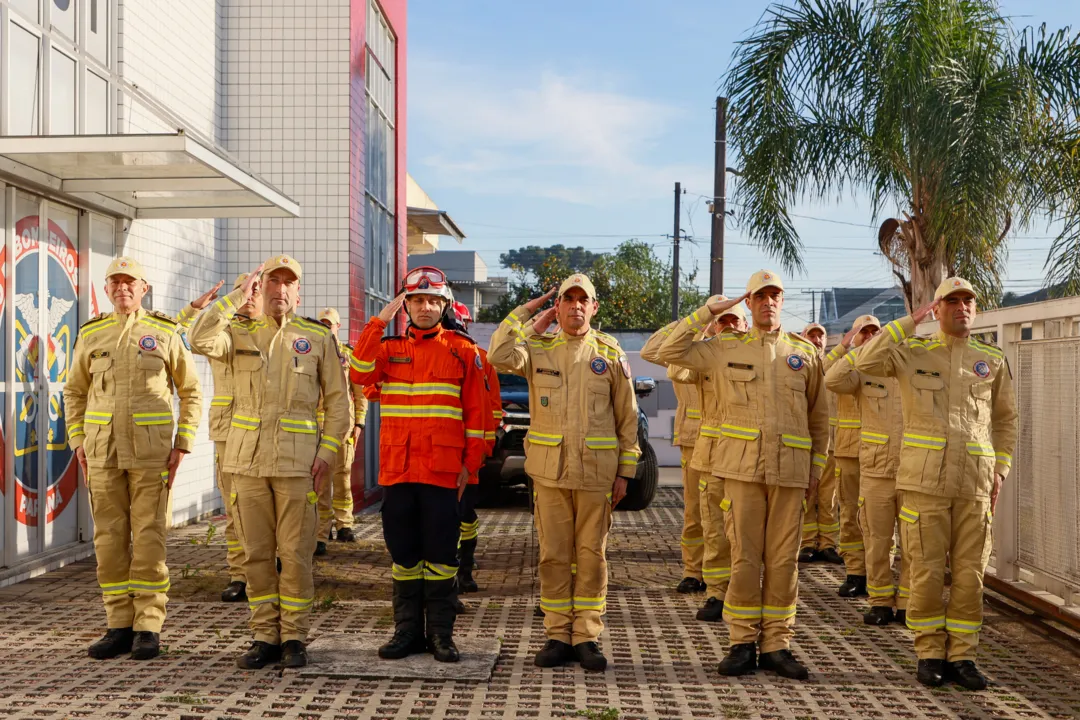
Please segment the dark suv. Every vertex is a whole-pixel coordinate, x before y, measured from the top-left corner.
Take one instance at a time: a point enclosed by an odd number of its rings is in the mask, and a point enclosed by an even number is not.
[[[529,484],[530,480],[524,469],[525,458],[524,441],[530,424],[528,384],[525,378],[508,374],[499,374],[500,385],[504,416],[497,431],[494,452],[480,472],[481,492],[490,498],[501,485]],[[638,414],[638,438],[641,454],[635,479],[629,483],[627,496],[617,507],[622,510],[642,510],[649,506],[655,495],[658,483],[658,467],[655,453],[648,440],[648,419],[639,407]],[[635,394],[640,398],[646,397],[656,388],[656,381],[649,377],[636,377],[635,382]]]

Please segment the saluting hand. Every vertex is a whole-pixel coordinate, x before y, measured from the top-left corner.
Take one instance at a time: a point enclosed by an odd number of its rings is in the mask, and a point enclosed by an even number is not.
[[[533,299],[525,303],[525,307],[530,313],[534,313],[548,301],[557,291],[557,286],[553,286],[548,292],[541,296]]]
[[[203,310],[212,302],[219,297],[218,292],[225,282],[221,280],[210,290],[191,302],[192,307],[198,310]]]
[[[313,463],[311,470],[313,481],[313,490],[317,493],[319,493],[329,469],[328,463],[320,458],[316,458]]]
[[[246,304],[251,298],[260,279],[265,263],[258,266],[254,271],[249,274],[241,288],[243,293],[242,304]]]
[[[405,293],[403,292],[397,296],[380,312],[378,316],[385,324],[389,325],[400,310],[405,300]]]
[[[852,327],[843,337],[841,343],[845,347],[851,348],[855,338],[858,336],[862,329],[863,325],[859,324]]]
[[[551,307],[538,314],[533,322],[533,326],[536,332],[541,334],[545,332],[556,317],[556,309]]]
[[[712,302],[707,305],[710,312],[715,316],[721,315],[732,308],[749,299],[751,293],[744,293],[741,297],[720,301]]]
[[[940,301],[934,299],[934,301],[916,310],[912,314],[912,318],[917,326],[934,313],[936,318],[936,312],[939,306]]]

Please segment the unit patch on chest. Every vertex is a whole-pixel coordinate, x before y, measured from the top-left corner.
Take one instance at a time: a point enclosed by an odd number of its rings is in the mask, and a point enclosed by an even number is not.
[[[590,363],[590,368],[594,374],[603,375],[606,371],[608,366],[606,362],[603,358],[596,357]]]
[[[299,337],[294,340],[292,347],[297,354],[308,354],[312,348],[311,343],[306,337]]]
[[[158,345],[157,339],[151,335],[143,335],[139,341],[139,347],[143,350],[149,352],[157,349]]]
[[[787,357],[787,363],[790,368],[795,371],[800,371],[805,366],[805,360],[801,356],[793,354]]]
[[[987,362],[983,361],[977,361],[973,368],[974,373],[981,378],[985,378],[989,377],[991,371]]]

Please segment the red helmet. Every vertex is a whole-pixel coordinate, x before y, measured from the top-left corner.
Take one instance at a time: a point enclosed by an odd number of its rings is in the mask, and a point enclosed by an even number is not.
[[[452,305],[452,309],[460,323],[470,323],[473,321],[468,308],[462,303],[456,300]]]

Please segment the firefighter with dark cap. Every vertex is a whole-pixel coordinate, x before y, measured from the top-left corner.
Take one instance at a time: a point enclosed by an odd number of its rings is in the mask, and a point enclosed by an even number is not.
[[[209,420],[209,437],[215,444],[215,467],[218,485],[227,518],[225,534],[230,582],[221,595],[222,602],[242,602],[247,600],[244,564],[245,554],[236,529],[234,504],[231,500],[233,483],[231,475],[223,470],[226,442],[231,421],[234,402],[231,372],[229,364],[220,360],[208,358],[213,380],[213,396],[210,403]],[[262,315],[262,297],[257,281],[249,299],[238,309],[235,317],[237,321],[255,320]],[[211,291],[182,310],[179,318],[182,325],[218,298],[217,292],[223,284],[222,280]],[[236,278],[232,290],[239,290],[250,275],[243,272]]]
[[[191,342],[204,356],[228,363],[233,379],[234,403],[222,469],[233,476],[231,499],[234,504],[239,535],[246,554],[247,591],[254,642],[236,662],[241,669],[260,669],[279,660],[284,668],[297,668],[307,665],[306,645],[314,596],[312,555],[315,548],[318,492],[328,477],[351,424],[345,383],[336,341],[324,324],[295,314],[300,301],[301,264],[289,255],[276,255],[254,271],[240,287],[211,305],[191,333]],[[251,299],[258,281],[261,288],[265,314],[259,319],[238,319],[236,311]],[[316,418],[321,397],[327,413],[321,434]],[[274,559],[280,559],[280,574]]]
[[[479,475],[475,474],[470,477],[460,503],[460,544],[457,583],[459,592],[466,593],[478,592],[479,588],[473,576],[475,565],[475,554],[478,542],[479,524],[476,508],[479,492]],[[488,402],[489,416],[484,416],[488,423],[485,429],[486,451],[485,456],[490,456],[494,446],[497,428],[502,418],[502,406],[498,374],[488,361],[486,349],[477,347],[481,357]],[[467,332],[472,320],[468,307],[454,300],[451,307],[452,311],[445,316],[444,325],[450,329]],[[458,601],[457,608],[459,612],[464,611],[464,606]]]
[[[327,553],[326,543],[333,537],[336,541],[348,543],[355,542],[351,479],[356,450],[365,426],[368,402],[360,386],[354,386],[349,381],[348,359],[352,353],[353,347],[340,341],[338,334],[341,326],[340,315],[335,308],[325,307],[317,315],[318,321],[329,328],[337,343],[348,390],[350,413],[354,423],[332,469],[332,482],[325,483],[320,491],[318,506],[319,518],[315,556],[321,556]],[[325,411],[321,404],[317,415],[321,429],[325,423]],[[332,527],[337,533],[332,536]]]
[[[352,383],[367,386],[380,384],[380,484],[384,489],[382,516],[384,538],[392,559],[394,636],[378,650],[381,658],[394,660],[429,650],[439,662],[458,662],[459,653],[453,640],[460,529],[459,504],[470,477],[478,473],[487,450],[486,430],[491,420],[481,358],[475,343],[465,334],[445,329],[441,323],[453,300],[445,273],[436,268],[424,266],[408,271],[400,294],[366,324],[350,360]],[[410,321],[403,335],[384,337],[384,331],[404,305]]]
[[[98,577],[109,627],[104,637],[89,647],[90,658],[107,659],[131,652],[132,659],[147,660],[158,656],[170,582],[166,559],[166,515],[170,492],[181,460],[193,447],[202,405],[202,395],[195,364],[177,323],[166,315],[147,311],[140,306],[149,286],[140,263],[127,256],[113,260],[106,270],[104,290],[115,311],[96,316],[80,328],[75,344],[70,377],[63,391],[68,437],[89,489]],[[178,418],[174,406],[174,390],[180,399]]]
[[[527,378],[530,396],[530,427],[526,441],[526,471],[533,480],[535,517],[540,547],[539,579],[547,642],[533,660],[538,667],[554,667],[576,658],[587,671],[603,671],[608,663],[598,644],[606,608],[607,581],[606,542],[614,508],[625,497],[628,480],[635,477],[639,450],[637,438],[637,409],[629,362],[614,338],[591,328],[591,321],[599,307],[595,287],[585,275],[578,273],[567,278],[558,289],[557,303],[536,321],[543,327],[557,314],[559,333],[526,336],[523,326],[557,290],[517,307],[499,326],[491,339],[489,358],[495,368]]]
[[[984,690],[988,683],[974,662],[983,618],[983,577],[993,548],[991,527],[999,492],[1010,470],[1017,439],[1017,411],[1011,371],[1002,350],[971,335],[977,312],[975,290],[966,279],[954,277],[946,279],[936,290],[933,302],[898,320],[888,323],[879,335],[862,346],[855,360],[855,370],[870,375],[899,379],[904,424],[896,486],[903,494],[899,513],[903,554],[910,554],[910,595],[906,615],[906,626],[914,632],[918,682],[935,687],[948,680],[970,690]],[[928,337],[915,335],[916,328],[933,313],[937,315],[939,330]],[[947,604],[943,599],[946,561],[952,577]]]

